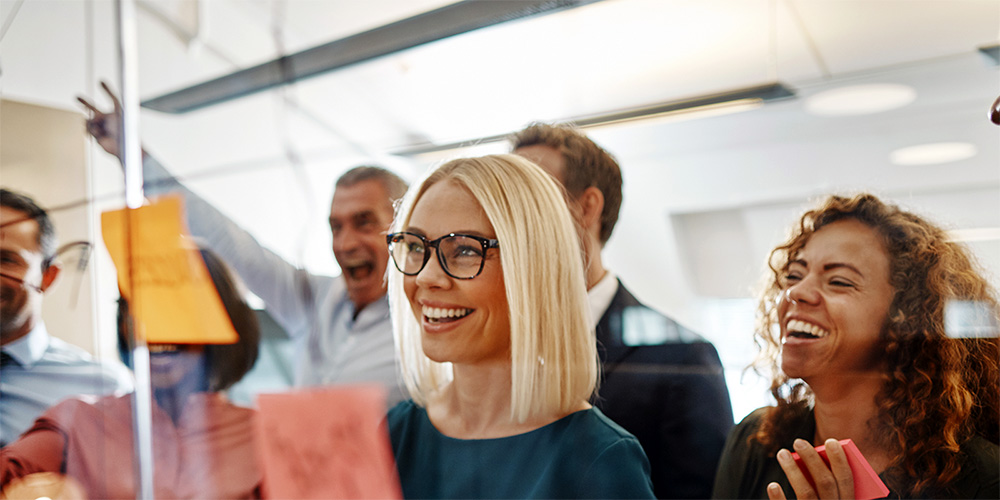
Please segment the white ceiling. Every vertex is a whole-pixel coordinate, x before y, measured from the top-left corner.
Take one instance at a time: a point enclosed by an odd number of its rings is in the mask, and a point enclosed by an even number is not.
[[[336,272],[324,223],[333,180],[347,167],[375,160],[412,177],[443,155],[401,159],[390,153],[420,142],[447,143],[511,132],[534,120],[558,120],[781,80],[797,91],[799,97],[740,114],[671,123],[638,123],[594,130],[590,135],[620,158],[626,183],[622,219],[606,251],[608,263],[643,298],[697,327],[706,325],[704,301],[748,295],[764,255],[808,200],[833,191],[873,190],[953,227],[1000,227],[1000,129],[986,121],[988,107],[1000,93],[1000,74],[976,49],[1000,39],[1000,0],[606,0],[570,10],[503,24],[426,45],[270,91],[181,115],[142,111],[143,140],[172,170],[191,177],[196,188],[279,252],[317,271]],[[445,5],[445,0],[174,0],[141,3],[138,11],[140,95],[150,98],[291,53]],[[95,82],[106,78],[117,88],[113,3],[107,0],[0,0],[0,71],[3,97],[73,109],[76,94],[100,97]],[[803,100],[821,91],[859,83],[895,83],[913,86],[918,98],[908,106],[876,115],[820,118],[805,113]],[[888,163],[889,152],[899,147],[942,141],[972,142],[979,152],[972,158],[944,165],[901,167]],[[976,243],[981,260],[1000,276],[1000,241]],[[100,176],[118,174],[99,154],[94,157]],[[503,151],[504,144],[493,144],[474,151]]]

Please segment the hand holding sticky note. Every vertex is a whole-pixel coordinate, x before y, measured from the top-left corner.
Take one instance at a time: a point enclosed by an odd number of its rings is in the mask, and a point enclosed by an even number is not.
[[[890,491],[850,438],[839,441],[846,455],[854,481],[854,498],[860,500],[872,500],[886,497]],[[814,489],[815,485],[807,466],[803,462],[798,453],[792,453],[792,457]],[[829,465],[825,444],[814,448],[827,465]]]
[[[149,343],[200,344],[226,344],[235,342],[238,338],[198,251],[186,240],[187,230],[182,221],[182,205],[180,197],[166,197],[152,204],[135,209],[126,209],[102,213],[102,229],[104,242],[118,271],[118,283],[122,294],[129,302],[138,333]]]

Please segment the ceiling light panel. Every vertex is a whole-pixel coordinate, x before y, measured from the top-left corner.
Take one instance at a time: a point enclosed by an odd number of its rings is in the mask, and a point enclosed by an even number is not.
[[[890,162],[896,165],[907,166],[935,165],[954,162],[974,157],[979,152],[974,144],[962,142],[938,142],[905,147],[890,152]]]
[[[846,86],[818,93],[807,98],[804,104],[805,110],[812,115],[821,116],[842,116],[865,115],[883,112],[899,108],[910,104],[917,99],[917,91],[910,86],[888,83],[869,84]]]

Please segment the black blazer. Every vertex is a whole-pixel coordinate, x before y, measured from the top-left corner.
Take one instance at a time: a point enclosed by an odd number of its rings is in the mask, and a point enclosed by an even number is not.
[[[637,437],[649,458],[654,492],[658,498],[710,498],[716,469],[728,432],[733,426],[732,409],[720,359],[713,345],[675,321],[640,303],[619,280],[616,294],[597,326],[598,349],[602,365],[602,382],[594,402],[607,416]]]

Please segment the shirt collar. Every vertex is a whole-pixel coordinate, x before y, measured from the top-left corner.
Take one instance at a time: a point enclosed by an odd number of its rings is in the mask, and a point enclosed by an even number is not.
[[[604,277],[588,291],[588,296],[593,318],[594,325],[598,324],[601,318],[609,307],[618,289],[618,281],[616,276],[609,270],[605,272]]]
[[[23,337],[3,346],[3,351],[7,353],[11,358],[24,368],[30,368],[42,358],[49,345],[50,338],[46,328],[43,322],[39,321],[31,331]]]

